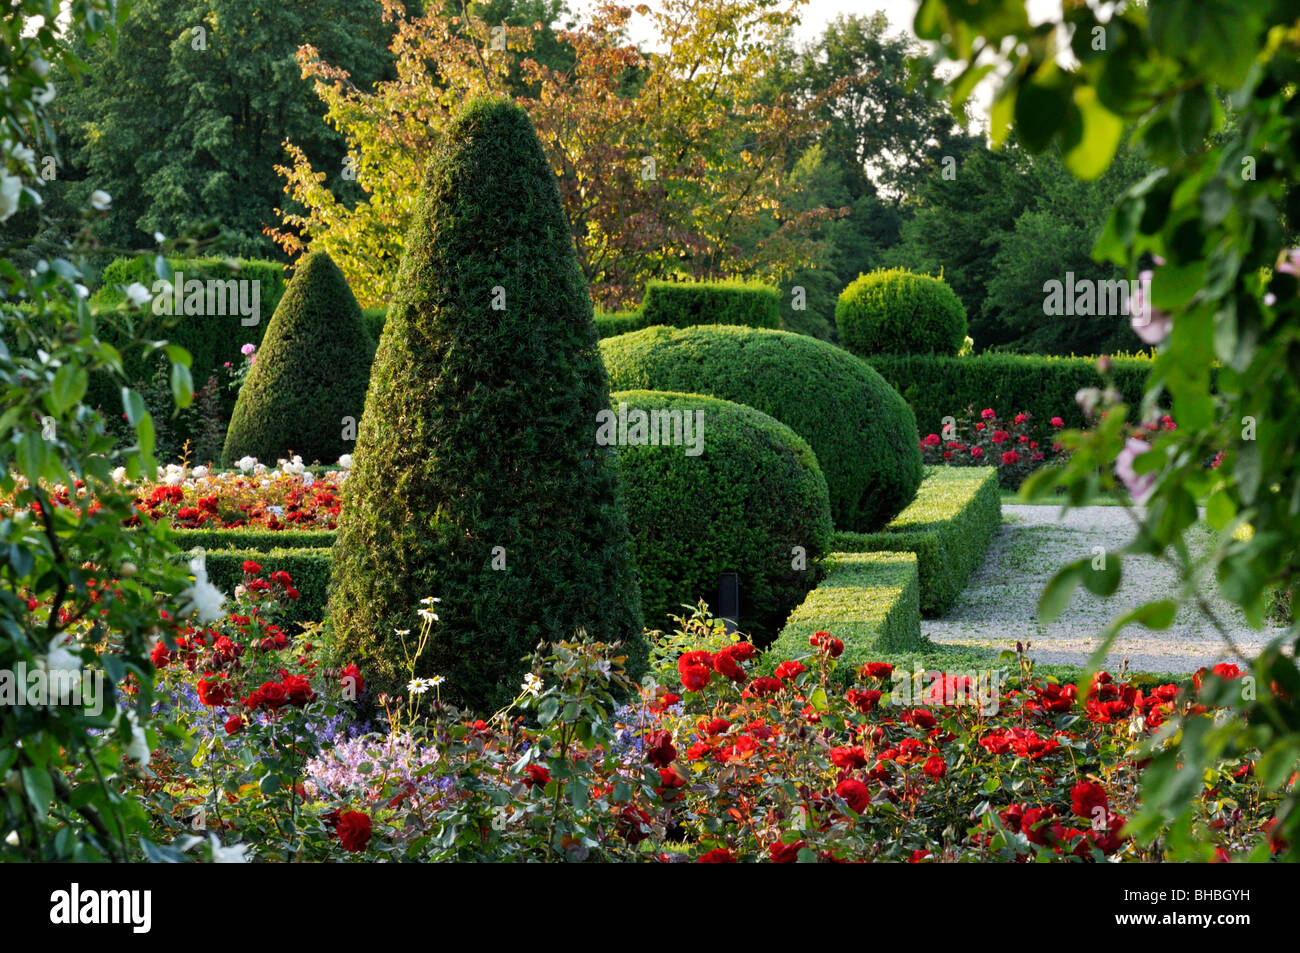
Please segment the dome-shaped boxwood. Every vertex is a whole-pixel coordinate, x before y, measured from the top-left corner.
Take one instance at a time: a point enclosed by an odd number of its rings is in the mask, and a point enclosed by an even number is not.
[[[862,274],[842,292],[837,302],[835,314],[840,343],[855,354],[867,356],[883,353],[928,353],[953,356],[961,349],[968,331],[965,309],[957,295],[942,279],[897,268]]]
[[[652,327],[600,342],[612,389],[649,388],[657,390],[704,393],[757,408],[792,428],[812,446],[828,484],[834,521],[839,529],[869,531],[879,528],[911,501],[921,481],[922,466],[914,415],[897,391],[863,361],[833,345],[801,334],[732,326],[701,326],[679,329]]]
[[[739,572],[740,628],[758,638],[773,635],[815,582],[816,560],[828,550],[832,529],[826,483],[812,449],[791,428],[750,407],[703,395],[627,390],[610,396],[615,411],[597,428],[597,443],[617,443],[619,470],[641,585],[642,604],[647,627],[665,628],[668,615],[703,598],[715,608],[720,572]]]

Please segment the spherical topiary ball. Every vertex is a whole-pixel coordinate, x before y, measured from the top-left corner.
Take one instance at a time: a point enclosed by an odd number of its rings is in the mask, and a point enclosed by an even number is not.
[[[816,581],[816,560],[828,551],[832,530],[827,486],[812,449],[791,428],[750,407],[702,395],[648,391],[628,391],[611,394],[612,410],[597,421],[596,443],[616,449],[621,487],[633,541],[646,626],[659,629],[668,627],[668,617],[703,598],[716,611],[720,573],[732,571],[739,573],[740,629],[760,640],[774,634]]]
[[[963,345],[967,331],[967,320],[963,303],[942,278],[919,274],[897,268],[862,274],[842,292],[837,303],[835,315],[841,344],[853,353],[864,356],[886,353],[957,354]]]
[[[715,325],[684,328],[651,327],[600,342],[612,389],[649,388],[655,390],[702,393],[754,407],[784,423],[805,439],[815,452],[829,488],[833,518],[838,529],[868,532],[879,528],[911,502],[921,481],[922,467],[915,417],[901,395],[864,361],[834,345],[805,335],[766,329]]]

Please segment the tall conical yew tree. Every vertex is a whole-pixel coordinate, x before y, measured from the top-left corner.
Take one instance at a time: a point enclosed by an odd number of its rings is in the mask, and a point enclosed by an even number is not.
[[[439,620],[414,674],[446,676],[441,693],[473,707],[495,706],[518,693],[526,655],[542,640],[571,639],[579,628],[603,642],[623,642],[634,671],[645,662],[639,594],[614,459],[595,443],[596,414],[608,405],[608,383],[597,344],[588,289],[579,266],[555,181],[529,118],[509,101],[478,98],[464,107],[430,162],[373,369],[336,541],[329,614],[342,646],[370,668],[379,686],[395,687],[405,680],[404,651],[413,648],[420,629],[419,600],[437,596]]]
[[[355,446],[350,438],[364,405],[373,341],[363,322],[359,306],[339,268],[325,252],[313,252],[301,260],[274,313],[238,397],[226,435],[222,459],[227,467],[246,455],[271,463],[293,451],[305,460],[332,463]]]

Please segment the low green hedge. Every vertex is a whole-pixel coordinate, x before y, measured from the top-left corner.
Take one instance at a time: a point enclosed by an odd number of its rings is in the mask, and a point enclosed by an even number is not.
[[[332,545],[336,534],[335,530],[291,530],[277,531],[242,527],[230,529],[187,529],[173,528],[173,541],[179,546],[187,550],[198,547],[208,550],[243,550],[265,552],[281,549],[328,548]]]
[[[873,534],[836,533],[831,548],[837,552],[909,552],[917,555],[921,587],[921,611],[928,617],[940,616],[952,606],[973,571],[979,566],[1001,521],[1001,496],[995,468],[930,468],[914,501],[882,530]]]
[[[387,306],[378,306],[362,309],[361,314],[362,320],[366,327],[374,344],[378,342],[383,330],[387,315]]]
[[[597,310],[594,315],[594,319],[598,334],[601,339],[615,336],[646,327],[647,323],[644,316],[640,310],[633,310],[614,312],[602,312]]]
[[[991,407],[1004,416],[1026,411],[1042,422],[1059,415],[1068,427],[1082,427],[1086,421],[1075,399],[1079,389],[1103,386],[1094,358],[987,353],[975,356],[945,357],[930,355],[873,355],[867,362],[901,393],[915,413],[919,434],[940,433],[944,416],[960,417],[970,407],[976,412]],[[1140,402],[1151,362],[1142,358],[1114,358],[1113,382],[1132,407]]]
[[[206,550],[205,563],[210,581],[229,597],[233,595],[234,589],[243,582],[243,562],[250,559],[262,566],[264,579],[276,571],[285,571],[290,575],[293,586],[300,592],[300,598],[289,605],[284,618],[289,622],[318,622],[324,619],[331,565],[330,549],[321,548],[282,548],[267,551],[249,550]]]
[[[807,657],[813,653],[808,640],[815,632],[825,630],[846,646],[835,671],[836,684],[851,682],[857,669],[866,662],[879,660],[882,653],[926,648],[920,629],[918,558],[911,553],[834,553],[823,561],[825,576],[792,613],[775,641],[766,650],[757,671],[769,675],[781,661]]]
[[[710,324],[738,325],[776,329],[780,326],[780,297],[777,289],[757,282],[734,280],[690,282],[651,281],[647,283],[641,308],[642,326],[662,325],[680,327]]]

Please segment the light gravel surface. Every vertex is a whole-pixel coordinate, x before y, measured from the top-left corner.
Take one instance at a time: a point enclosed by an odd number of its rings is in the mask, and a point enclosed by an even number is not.
[[[999,649],[1014,648],[1016,640],[1032,643],[1031,656],[1040,663],[1085,663],[1096,646],[1099,634],[1112,619],[1150,600],[1177,597],[1179,584],[1174,566],[1155,557],[1121,554],[1123,570],[1121,588],[1110,598],[1097,597],[1079,586],[1066,610],[1052,624],[1042,625],[1036,618],[1037,602],[1048,580],[1064,563],[1094,555],[1095,547],[1104,547],[1108,553],[1120,553],[1134,537],[1134,523],[1120,506],[1088,506],[1063,512],[1059,506],[1003,505],[1003,523],[982,566],[972,575],[962,596],[943,619],[922,620],[922,633],[936,643]],[[1131,671],[1188,672],[1223,661],[1238,661],[1215,629],[1194,607],[1184,607],[1170,628],[1156,632],[1134,624],[1121,631],[1104,666],[1114,672],[1126,658]],[[1282,630],[1252,630],[1239,610],[1222,598],[1210,577],[1201,587],[1215,612],[1246,656],[1252,656]],[[1198,537],[1203,552],[1208,535]]]

